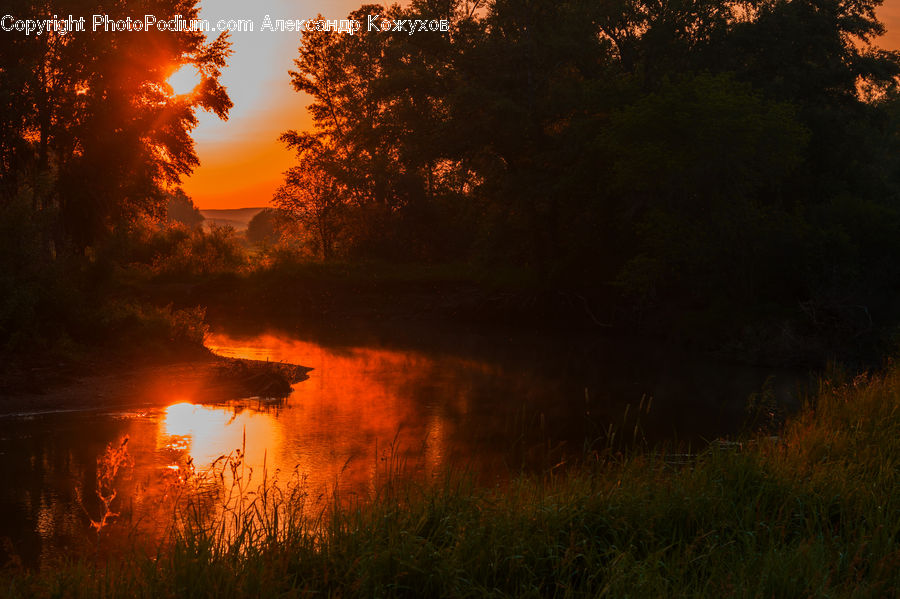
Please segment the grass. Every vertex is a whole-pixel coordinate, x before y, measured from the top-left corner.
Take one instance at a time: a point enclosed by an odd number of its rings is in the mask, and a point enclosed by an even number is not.
[[[263,483],[252,492],[187,499],[175,513],[169,541],[149,556],[136,549],[123,558],[97,566],[80,559],[42,572],[7,571],[0,593],[13,597],[300,597],[305,596],[440,597],[874,597],[897,596],[900,586],[900,368],[890,365],[882,374],[841,382],[822,382],[816,396],[775,436],[768,434],[731,444],[714,444],[685,464],[648,449],[625,455],[611,450],[596,452],[564,471],[521,477],[502,487],[479,487],[469,476],[449,474],[428,485],[396,476],[400,467],[392,463],[375,496],[362,503],[335,496],[324,508],[311,503],[300,481],[282,485]]]

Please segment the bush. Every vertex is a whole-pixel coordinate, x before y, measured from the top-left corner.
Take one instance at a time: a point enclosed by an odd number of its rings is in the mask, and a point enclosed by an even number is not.
[[[145,270],[155,275],[170,278],[183,278],[239,271],[247,265],[247,258],[238,236],[231,227],[211,226],[208,231],[198,227],[193,228],[177,223],[162,224],[145,222],[119,232],[111,238],[98,251],[97,262],[108,262],[122,267],[129,266]]]
[[[175,309],[170,305],[163,307],[132,301],[107,302],[99,313],[97,329],[100,333],[95,341],[99,344],[125,349],[135,349],[145,354],[166,354],[168,350],[201,349],[209,329],[205,322],[205,309],[198,307],[187,309]]]

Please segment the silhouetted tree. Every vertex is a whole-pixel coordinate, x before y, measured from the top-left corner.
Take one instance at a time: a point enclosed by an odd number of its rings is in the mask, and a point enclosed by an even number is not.
[[[166,213],[168,222],[177,222],[183,224],[189,228],[194,228],[199,226],[204,222],[205,218],[194,204],[192,200],[182,189],[178,188],[168,193],[168,197]]]
[[[452,67],[454,39],[448,34],[431,33],[418,37],[407,34],[364,30],[353,36],[326,31],[304,33],[291,79],[294,88],[313,97],[309,110],[314,122],[313,131],[287,131],[281,139],[303,159],[307,158],[318,164],[345,189],[345,202],[365,212],[366,231],[358,230],[353,243],[372,246],[366,250],[406,256],[425,246],[438,214],[438,205],[457,195],[467,175],[458,159],[448,151],[444,138],[449,121],[446,99],[453,89]],[[350,15],[365,24],[370,15],[392,20],[420,18],[451,19],[459,14],[463,3],[454,1],[413,2],[410,7],[365,5]]]
[[[287,172],[285,182],[276,192],[274,200],[277,206],[298,221],[314,238],[321,258],[327,261],[333,257],[336,243],[344,227],[344,191],[340,183],[318,164],[307,159]]]
[[[0,72],[2,122],[6,125],[0,132],[0,157],[4,167],[0,176],[0,194],[7,199],[24,191],[32,196],[35,210],[55,206],[59,215],[58,240],[71,241],[78,249],[89,246],[118,224],[126,224],[143,213],[162,217],[165,207],[165,186],[177,183],[198,164],[190,131],[197,123],[195,110],[202,107],[225,119],[232,103],[217,79],[230,51],[226,35],[208,42],[202,32],[143,31],[93,32],[90,26],[91,14],[107,14],[111,19],[138,18],[151,13],[161,20],[179,15],[188,20],[198,17],[197,2],[190,0],[152,0],[136,12],[133,6],[84,0],[69,3],[31,0],[9,9],[9,13],[40,19],[50,18],[55,14],[85,16],[88,22],[87,31],[62,35],[52,32],[28,36],[20,32],[4,32],[0,37],[3,47]],[[194,64],[203,79],[194,94],[175,96],[165,80],[180,64]]]
[[[900,271],[877,257],[900,252],[900,236],[887,233],[900,218],[897,102],[900,55],[874,45],[883,28],[874,16],[880,0],[625,0],[551,3],[528,0],[488,0],[474,10],[468,2],[420,0],[406,7],[365,5],[350,15],[363,23],[370,14],[392,19],[451,18],[448,34],[367,32],[352,36],[320,31],[303,36],[291,78],[294,88],[311,96],[312,129],[288,132],[281,138],[326,179],[339,185],[346,222],[365,222],[371,235],[417,256],[446,255],[433,250],[452,234],[465,241],[454,255],[529,267],[550,294],[560,287],[621,296],[625,309],[664,314],[748,309],[757,300],[797,311],[796,306],[823,305],[832,311],[855,310],[900,290]],[[293,172],[294,189],[313,186],[306,173]],[[431,245],[431,255],[414,242]]]

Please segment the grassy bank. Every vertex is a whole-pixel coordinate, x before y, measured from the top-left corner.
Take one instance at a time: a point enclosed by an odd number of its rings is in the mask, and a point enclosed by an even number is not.
[[[598,596],[877,597],[893,595],[900,587],[900,368],[892,365],[883,375],[821,384],[817,397],[775,437],[748,439],[739,444],[717,444],[692,459],[646,451],[627,456],[601,452],[567,471],[521,478],[504,487],[480,488],[465,476],[449,476],[432,485],[399,482],[399,478],[386,478],[373,499],[364,504],[337,500],[325,511],[311,510],[302,489],[260,489],[211,522],[197,503],[180,510],[170,544],[149,556],[138,551],[97,568],[81,561],[36,573],[8,570],[1,589],[6,596],[91,597],[462,596]]]

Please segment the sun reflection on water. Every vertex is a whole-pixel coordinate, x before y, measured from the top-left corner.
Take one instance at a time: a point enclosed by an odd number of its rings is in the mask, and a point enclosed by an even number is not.
[[[447,393],[448,382],[455,377],[457,369],[487,374],[490,365],[447,357],[435,357],[416,352],[373,347],[329,347],[298,339],[266,334],[242,339],[214,333],[207,338],[207,346],[216,353],[227,357],[288,362],[313,368],[307,380],[297,385],[288,400],[289,406],[278,418],[286,442],[278,454],[279,467],[298,468],[322,486],[337,485],[345,490],[372,490],[388,453],[414,471],[438,472],[450,465],[452,436],[457,418],[468,410],[466,393]]]
[[[290,480],[303,480],[304,491],[316,502],[337,493],[343,497],[373,497],[387,476],[437,476],[448,468],[465,467],[471,457],[459,425],[480,402],[473,402],[482,380],[491,380],[498,373],[493,365],[453,356],[377,347],[325,346],[298,339],[265,334],[250,338],[236,338],[213,333],[206,344],[217,354],[229,357],[297,364],[312,368],[308,379],[296,385],[288,398],[276,405],[250,398],[215,404],[203,404],[203,389],[191,391],[183,388],[169,393],[172,403],[159,412],[156,451],[162,462],[158,467],[184,481],[196,475],[222,481],[230,498],[229,488],[254,493],[262,482],[279,485]]]
[[[239,479],[240,491],[257,496],[260,483],[280,486],[300,481],[312,504],[335,496],[365,499],[374,495],[387,475],[432,476],[445,468],[464,467],[474,455],[483,471],[502,442],[474,453],[466,427],[487,427],[486,419],[505,418],[488,399],[495,396],[496,366],[450,355],[374,347],[327,346],[272,334],[243,339],[213,334],[208,345],[219,354],[234,357],[288,362],[313,368],[308,379],[296,384],[288,399],[275,403],[254,398],[225,400],[210,389],[208,370],[179,365],[156,370],[141,383],[142,394],[135,399],[136,407],[90,418],[91,426],[47,428],[45,450],[22,453],[21,467],[46,481],[73,480],[75,485],[52,486],[53,492],[36,492],[28,486],[20,491],[17,508],[28,516],[36,542],[29,550],[32,559],[40,559],[79,536],[104,509],[95,494],[97,455],[110,443],[119,443],[126,434],[133,463],[128,475],[117,478],[115,499],[107,508],[122,515],[103,528],[103,537],[160,534],[172,517],[171,503],[189,494],[193,484],[205,499],[211,487],[221,488],[226,498]],[[232,471],[230,466],[239,463],[240,470]]]
[[[230,406],[207,406],[181,402],[166,407],[161,423],[160,448],[172,452],[177,466],[190,462],[198,469],[208,468],[219,458],[240,450],[245,457],[246,463],[252,467],[264,467],[267,455],[284,442],[281,428],[272,414],[243,410]]]

